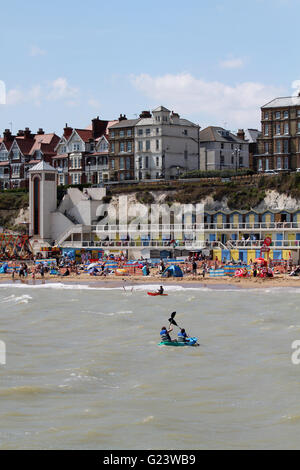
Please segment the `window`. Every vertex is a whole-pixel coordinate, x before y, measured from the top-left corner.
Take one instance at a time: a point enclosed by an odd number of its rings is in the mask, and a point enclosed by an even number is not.
[[[281,153],[281,142],[282,141],[278,140],[276,142],[276,153]]]
[[[266,158],[265,163],[265,169],[268,170],[269,170],[269,160],[270,159]]]
[[[132,152],[132,142],[127,142],[127,152]]]
[[[80,149],[80,144],[78,143],[74,143],[73,146],[73,151],[79,151]]]
[[[283,143],[284,153],[288,153],[289,151],[289,142],[288,140],[284,140]]]
[[[112,131],[111,130],[110,135],[113,139],[115,137],[115,133],[116,132]]]
[[[115,167],[115,161],[113,158],[111,161],[111,167],[114,171]]]
[[[139,169],[142,169],[143,168],[142,161],[142,157],[139,157]]]
[[[115,151],[115,144],[113,143],[111,143],[111,152],[114,153]]]
[[[300,117],[300,109],[298,109],[297,112],[297,117]]]
[[[267,141],[264,145],[264,149],[266,154],[270,153],[269,152],[269,144]]]
[[[150,150],[150,142],[148,139],[146,142],[146,151]]]
[[[119,132],[120,137],[124,137],[125,133],[124,130],[120,130],[120,134]]]
[[[144,142],[140,141],[138,143],[138,149],[139,151],[143,151],[143,143]]]
[[[156,133],[158,136],[159,132],[159,128],[156,128]]]
[[[288,157],[284,157],[284,169],[288,169],[289,168],[288,163]]]
[[[150,135],[151,131],[149,128],[147,129],[146,130],[146,135]]]
[[[156,157],[156,165],[158,168],[159,164],[159,157]]]
[[[283,115],[284,119],[288,119],[289,115],[289,112],[288,111],[284,111]]]
[[[277,123],[275,129],[277,130],[275,131],[277,135],[280,135],[281,133],[281,126],[279,122],[278,125]]]
[[[224,143],[221,143],[221,149],[224,149]]]
[[[147,155],[145,158],[145,168],[148,169],[149,165],[149,158]]]
[[[120,163],[119,161],[120,165],[120,170],[124,170],[125,169],[124,164],[124,157],[120,157]]]
[[[239,165],[240,167],[243,166],[243,157],[241,156],[239,156]]]
[[[133,130],[129,129],[127,131],[127,136],[131,136],[132,135],[132,131]]]
[[[188,131],[185,129],[184,128],[183,134],[187,136],[188,135]],[[222,146],[222,148],[223,148],[223,147]]]
[[[138,129],[138,135],[143,135],[143,129]]]
[[[259,159],[258,164],[258,170],[261,171],[262,171],[263,168],[262,159]]]
[[[159,150],[159,140],[156,140],[156,150]]]
[[[297,122],[297,133],[300,133],[300,122]]]
[[[125,150],[125,146],[124,142],[120,142],[120,152],[124,152]]]
[[[7,156],[7,152],[5,151],[1,151],[0,154],[0,161],[6,161],[8,157]]]
[[[267,123],[264,128],[264,135],[267,136],[269,135],[269,126]]]
[[[126,169],[129,170],[131,166],[131,161],[130,157],[126,157]]]
[[[281,169],[281,157],[277,157],[277,169]]]
[[[269,114],[270,113],[266,112],[264,114],[264,119],[267,120],[269,119]]]
[[[220,156],[220,166],[224,166],[224,156],[222,153]]]
[[[289,134],[289,124],[288,123],[284,123],[284,134]]]
[[[280,119],[281,115],[280,111],[277,111],[275,114],[275,119]]]

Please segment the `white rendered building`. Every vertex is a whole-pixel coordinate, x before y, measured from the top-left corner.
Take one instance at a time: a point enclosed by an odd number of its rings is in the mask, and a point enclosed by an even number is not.
[[[182,173],[189,170],[195,170],[199,169],[200,162],[199,145],[199,126],[185,119],[181,119],[177,113],[172,112],[164,107],[160,106],[152,111],[152,115],[147,111],[142,113],[138,122],[135,127],[135,177],[137,180],[166,178],[167,179],[177,178]]]

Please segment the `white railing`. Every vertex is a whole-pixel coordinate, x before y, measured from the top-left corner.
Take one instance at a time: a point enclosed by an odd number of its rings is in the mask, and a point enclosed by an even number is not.
[[[156,232],[170,232],[174,233],[179,232],[192,232],[215,231],[252,231],[275,230],[300,230],[300,223],[296,222],[273,222],[251,223],[212,223],[174,224],[143,224],[135,225],[137,224],[119,225],[101,225],[101,221],[98,225],[92,225],[92,231],[100,233],[119,232],[129,233],[136,232],[143,232],[147,233]]]

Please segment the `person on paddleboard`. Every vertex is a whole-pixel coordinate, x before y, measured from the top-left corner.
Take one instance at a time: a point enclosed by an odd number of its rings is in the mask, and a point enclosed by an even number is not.
[[[164,342],[168,341],[172,341],[172,340],[169,333],[174,330],[173,329],[171,326],[167,331],[167,329],[164,325],[161,329],[160,335],[161,337],[161,341]]]

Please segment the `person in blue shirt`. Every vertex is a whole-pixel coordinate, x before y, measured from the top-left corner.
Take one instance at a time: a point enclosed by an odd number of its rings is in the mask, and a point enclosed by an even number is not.
[[[164,342],[168,341],[172,341],[172,340],[169,333],[174,330],[172,329],[174,328],[169,328],[167,331],[167,329],[164,325],[161,329],[160,335],[161,337],[161,341]]]
[[[183,328],[179,331],[178,336],[178,341],[181,341],[186,342],[188,337],[188,336],[184,328]]]

